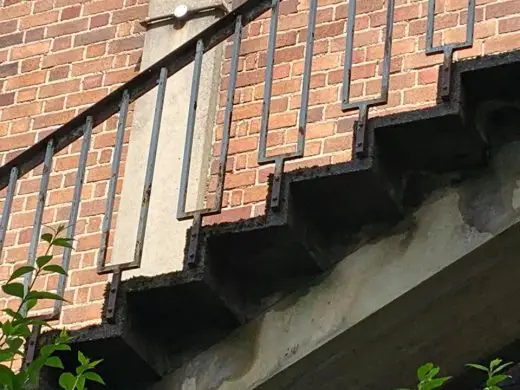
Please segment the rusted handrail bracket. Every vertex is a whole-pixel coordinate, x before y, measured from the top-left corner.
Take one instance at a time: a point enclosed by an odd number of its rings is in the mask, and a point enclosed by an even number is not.
[[[250,0],[226,15],[197,35],[161,59],[73,119],[63,125],[7,163],[0,168],[0,190],[7,187],[12,167],[19,168],[18,177],[21,177],[39,165],[43,163],[46,147],[49,141],[53,139],[55,154],[82,136],[84,131],[84,125],[89,116],[93,118],[93,127],[97,126],[118,112],[124,91],[128,91],[131,103],[155,87],[162,68],[166,68],[168,72],[168,77],[178,72],[194,60],[197,42],[202,41],[205,53],[234,34],[236,16],[241,16],[243,25],[247,24],[269,9],[271,5],[271,0]]]

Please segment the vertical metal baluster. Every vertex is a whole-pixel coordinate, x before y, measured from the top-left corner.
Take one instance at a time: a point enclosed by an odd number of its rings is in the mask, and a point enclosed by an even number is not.
[[[318,0],[311,0],[309,13],[308,30],[306,42],[306,51],[304,63],[304,69],[302,85],[301,105],[299,114],[298,127],[298,137],[296,155],[300,156],[304,155],[305,140],[308,110],[310,85],[311,80],[313,55],[315,30],[317,10]]]
[[[386,27],[385,38],[384,54],[383,63],[381,88],[380,103],[385,103],[388,101],[389,89],[389,84],[391,65],[391,56],[393,37],[393,27],[395,4],[395,0],[388,0],[387,7]]]
[[[28,265],[34,265],[35,262],[37,249],[40,238],[41,225],[42,221],[48,187],[49,179],[52,168],[52,160],[54,152],[54,141],[51,139],[47,144],[46,152],[45,154],[42,174],[38,196],[38,202],[36,208],[33,225],[32,234],[28,255]],[[33,277],[32,272],[24,275],[24,289],[26,293],[29,288]]]
[[[442,101],[447,101],[450,99],[451,81],[451,72],[453,60],[453,54],[455,50],[463,49],[472,47],[473,43],[474,35],[475,9],[476,4],[475,0],[468,0],[467,22],[466,33],[466,38],[464,42],[460,43],[454,43],[441,45],[437,47],[433,47],[435,12],[435,0],[429,0],[428,7],[426,38],[426,54],[428,55],[440,53],[444,54],[443,62],[439,68],[439,85],[438,98]]]
[[[145,176],[143,192],[139,219],[137,231],[135,251],[133,264],[137,266],[141,263],[142,256],[150,201],[157,151],[162,117],[168,73],[167,68],[162,68],[159,76],[156,102],[149,151]]]
[[[4,205],[0,222],[0,255],[1,255],[5,241],[5,237],[8,226],[12,205],[16,189],[16,186],[18,178],[18,167],[13,167],[10,172],[9,184],[8,184],[6,196],[4,201]]]
[[[357,0],[350,0],[349,4],[347,20],[346,41],[345,57],[344,68],[343,83],[342,94],[342,109],[345,110],[350,108],[350,96],[351,74],[352,67],[353,47],[354,36],[355,26],[356,6]]]
[[[270,107],[272,91],[273,72],[274,64],[274,59],[276,47],[276,40],[278,25],[279,5],[281,0],[272,0],[272,10],[270,24],[270,30],[268,43],[264,89],[262,108],[261,125],[259,139],[258,161],[260,164],[267,161],[266,151],[268,130],[268,125],[270,114]]]
[[[228,84],[223,130],[223,136],[221,141],[219,165],[217,176],[218,178],[216,192],[215,206],[213,207],[213,211],[220,211],[222,206],[222,202],[227,160],[229,144],[230,129],[231,127],[233,110],[234,94],[236,87],[236,82],[238,70],[240,48],[242,35],[242,18],[240,14],[236,19],[235,24],[235,30],[233,42],[233,51],[231,61],[231,66]]]
[[[79,208],[86,169],[91,140],[93,125],[93,120],[92,116],[88,116],[84,125],[83,137],[79,160],[78,169],[76,176],[69,220],[66,237],[70,239],[74,238],[77,223]],[[72,249],[67,247],[63,251],[62,268],[68,272],[70,264]],[[58,281],[57,294],[63,296],[65,291],[67,278],[67,275],[60,275]],[[63,303],[61,300],[55,300],[52,317],[54,319],[58,319],[62,309]]]
[[[199,91],[201,71],[204,51],[204,45],[202,39],[197,42],[194,64],[194,71],[192,81],[186,136],[183,158],[178,204],[177,213],[177,219],[186,219],[186,202],[190,169],[193,142],[193,138],[195,126],[196,113]]]
[[[118,126],[114,151],[114,155],[112,163],[112,168],[105,210],[102,227],[102,233],[97,265],[97,271],[101,272],[105,264],[111,224],[118,176],[119,176],[119,170],[126,123],[130,98],[129,93],[126,89],[123,93],[119,115]]]
[[[434,27],[435,17],[435,10],[436,0],[429,0],[428,5],[427,27],[426,34],[426,52],[427,54],[432,50],[433,46]]]

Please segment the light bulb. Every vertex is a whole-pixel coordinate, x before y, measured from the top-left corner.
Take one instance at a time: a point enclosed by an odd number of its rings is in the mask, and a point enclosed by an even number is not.
[[[188,12],[188,7],[184,4],[179,4],[181,5],[176,6],[173,13],[175,17],[176,17],[179,19],[183,18]]]

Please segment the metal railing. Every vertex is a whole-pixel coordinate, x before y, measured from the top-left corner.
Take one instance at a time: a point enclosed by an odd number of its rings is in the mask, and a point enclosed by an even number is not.
[[[217,214],[221,211],[233,109],[233,99],[236,86],[243,28],[265,12],[271,10],[270,30],[269,34],[258,155],[259,164],[275,163],[270,205],[274,212],[279,208],[281,184],[285,161],[303,157],[304,152],[318,0],[310,0],[305,53],[301,103],[297,128],[298,133],[296,151],[289,153],[267,157],[267,140],[280,0],[250,0],[231,12],[73,119],[48,135],[0,168],[0,189],[7,188],[0,224],[0,252],[4,244],[18,179],[43,163],[38,199],[29,250],[29,264],[34,264],[51,171],[53,156],[81,137],[82,142],[75,182],[67,233],[68,238],[74,238],[93,129],[119,112],[119,116],[97,263],[97,273],[113,275],[105,316],[108,321],[114,320],[115,303],[122,272],[140,267],[142,258],[165,93],[168,78],[193,62],[194,67],[178,204],[177,220],[193,219],[193,224],[188,244],[187,263],[189,267],[196,267],[198,242],[202,221],[205,216]],[[220,142],[220,154],[217,172],[216,201],[212,207],[193,211],[186,211],[186,202],[202,63],[204,54],[232,36],[232,55],[225,107],[223,136]],[[109,238],[129,105],[156,87],[158,88],[133,260],[126,263],[106,265]],[[387,8],[381,92],[378,98],[351,102],[350,95],[356,3],[351,0],[348,9],[343,85],[341,99],[343,112],[358,109],[359,117],[354,129],[354,149],[357,157],[363,157],[366,151],[365,132],[370,107],[384,104],[388,101],[394,7],[394,0],[388,0]],[[475,0],[469,0],[467,41],[463,43],[433,47],[435,0],[429,0],[427,31],[427,54],[443,52],[446,59],[443,65],[448,75],[442,87],[444,98],[449,97],[449,72],[453,51],[472,46]],[[54,321],[61,316],[62,302],[56,300],[52,313],[45,318]],[[69,269],[72,250],[65,248],[61,264],[65,270]],[[32,358],[36,339],[40,330],[35,328],[27,357]],[[66,286],[66,276],[60,276],[57,294],[63,294]],[[30,281],[29,275],[24,281],[27,286]]]

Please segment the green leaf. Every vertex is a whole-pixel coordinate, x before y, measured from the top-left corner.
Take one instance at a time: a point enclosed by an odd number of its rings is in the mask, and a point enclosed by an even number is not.
[[[64,238],[57,238],[52,241],[52,243],[55,247],[56,246],[73,249],[72,242],[71,244],[72,239]]]
[[[51,243],[53,239],[53,235],[50,233],[45,233],[41,235],[41,239],[46,242]]]
[[[3,365],[0,365],[0,384],[4,386],[4,388],[9,389],[11,389],[13,384],[13,380],[15,377],[15,373],[12,371],[7,367]]]
[[[1,310],[4,312],[14,319],[19,321],[24,319],[24,317],[19,313],[17,313],[13,310],[9,308],[8,308]]]
[[[65,369],[60,358],[56,356],[49,356],[45,361],[44,365],[47,366],[55,368]]]
[[[512,365],[513,364],[515,363],[511,362],[507,362],[509,363],[505,363],[496,368],[494,371],[496,373],[503,371],[504,369]]]
[[[46,265],[43,269],[44,271],[60,274],[67,276],[67,273],[61,266],[53,264],[49,264],[51,265]]]
[[[499,365],[503,361],[501,360],[503,359],[497,358],[492,361],[491,360],[490,366],[491,370],[492,370]]]
[[[36,263],[39,269],[40,268],[41,268],[51,261],[53,257],[52,255],[43,255],[38,257],[37,256]]]
[[[9,283],[2,286],[2,289],[6,294],[17,297],[22,299],[24,296],[24,288],[23,284],[19,283]]]
[[[99,359],[101,360],[97,360],[89,363],[88,365],[88,369],[92,369],[94,368],[102,362],[103,362],[103,359]]]
[[[72,390],[75,382],[75,378],[73,374],[69,373],[62,373],[60,376],[59,380],[59,384],[62,389],[68,390]]]
[[[105,385],[105,383],[101,376],[94,372],[89,371],[84,373],[84,377],[88,380],[92,381]]]
[[[89,361],[89,359],[80,351],[78,351],[78,361],[84,366],[88,365]]]
[[[466,364],[467,367],[470,367],[481,371],[488,372],[488,368],[484,366],[477,364],[469,363],[471,364]]]
[[[76,385],[77,390],[85,390],[85,384],[86,380],[84,376],[82,375],[78,377]]]
[[[20,347],[23,345],[23,341],[25,341],[21,338],[10,338],[6,340],[6,342],[12,352],[15,352],[20,351]]]
[[[23,275],[34,271],[35,269],[34,267],[30,266],[23,266],[18,268],[12,273],[12,274],[7,282],[8,283],[9,283],[13,280],[18,278]]]
[[[61,296],[54,293],[43,291],[30,291],[27,295],[27,299],[48,299],[64,301],[66,300]]]
[[[26,301],[26,307],[27,311],[29,311],[37,305],[37,299],[29,299],[27,300]]]
[[[492,377],[487,380],[486,383],[487,386],[493,386],[498,384],[504,381],[510,377],[507,375],[501,374]]]
[[[427,374],[432,370],[434,366],[433,363],[426,363],[418,368],[417,373],[417,378],[421,381],[427,378]]]

